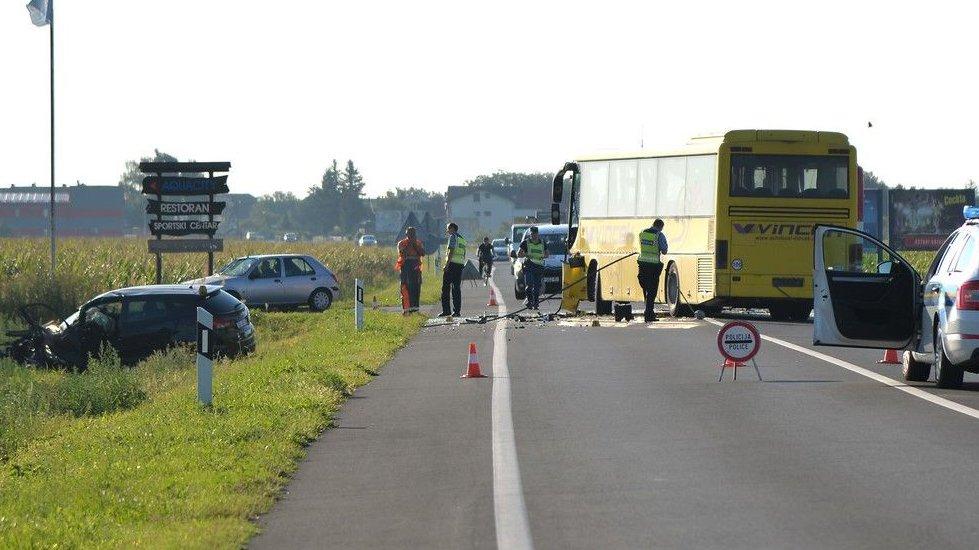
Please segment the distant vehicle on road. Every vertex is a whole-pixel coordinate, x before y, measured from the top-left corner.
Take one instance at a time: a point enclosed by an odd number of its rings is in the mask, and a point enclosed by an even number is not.
[[[904,350],[902,361],[904,378],[909,381],[927,381],[933,368],[936,384],[942,388],[956,388],[962,385],[964,371],[979,373],[979,207],[964,207],[965,223],[949,237],[937,253],[923,279],[906,259],[873,237],[854,229],[817,225],[815,233],[813,282],[815,298],[813,344],[820,345]]]
[[[549,255],[545,260],[544,273],[542,281],[542,295],[557,292],[562,288],[562,267],[567,255],[566,241],[568,234],[568,224],[554,225],[546,224],[537,226],[541,240],[545,243],[545,247]],[[514,292],[516,299],[524,299],[526,291],[523,275],[523,268],[527,258],[515,258],[517,252],[513,252],[514,258],[513,268],[515,280]],[[521,242],[529,237],[529,228],[521,236]],[[519,241],[516,248],[519,249]]]
[[[494,261],[504,261],[509,258],[508,249],[509,239],[505,238],[492,239],[493,253],[493,257]]]
[[[300,239],[299,234],[294,232],[288,232],[283,235],[283,242],[298,242]]]
[[[213,276],[187,282],[187,284],[206,284],[219,286],[233,296],[249,304],[256,305],[267,304],[271,306],[295,306],[308,305],[312,311],[325,311],[340,295],[339,284],[333,272],[312,256],[292,254],[260,255],[236,258],[223,267]]]
[[[246,305],[217,286],[206,286],[202,295],[200,286],[180,285],[151,285],[113,290],[93,298],[64,320],[59,319],[50,307],[40,304],[32,304],[20,308],[19,315],[28,328],[22,331],[8,331],[8,335],[18,338],[2,353],[19,362],[41,366],[86,368],[89,356],[99,354],[104,343],[114,348],[124,363],[133,364],[158,351],[177,344],[191,344],[197,341],[197,306],[203,307],[214,316],[213,349],[219,354],[231,356],[255,351],[254,329]]]
[[[373,235],[367,234],[362,236],[361,236],[358,242],[358,246],[377,246],[377,238]]]
[[[510,238],[509,249],[509,253],[513,253],[508,255],[512,258],[515,254],[525,231],[534,224],[527,223],[523,223],[511,225],[509,240]]]
[[[245,234],[245,240],[254,241],[263,241],[268,239],[264,234],[257,232],[250,231]]]

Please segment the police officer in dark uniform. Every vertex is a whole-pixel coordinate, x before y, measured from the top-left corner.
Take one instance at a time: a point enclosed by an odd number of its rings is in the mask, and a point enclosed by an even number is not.
[[[650,227],[644,230],[639,234],[640,246],[638,261],[638,280],[644,294],[645,302],[644,318],[646,322],[656,321],[655,306],[655,299],[663,267],[661,255],[667,253],[668,249],[667,239],[662,231],[664,224],[663,220],[657,218]]]

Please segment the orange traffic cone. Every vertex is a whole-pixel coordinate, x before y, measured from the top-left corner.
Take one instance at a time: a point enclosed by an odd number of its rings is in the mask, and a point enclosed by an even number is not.
[[[876,363],[883,364],[901,364],[901,361],[896,350],[890,349],[884,350],[883,358]]]
[[[469,345],[469,354],[468,365],[466,374],[462,375],[461,378],[482,378],[487,377],[481,373],[481,372],[477,356],[476,344],[472,341]]]
[[[488,290],[490,291],[490,295],[489,300],[487,304],[487,306],[494,306],[494,307],[498,306],[498,304],[495,297],[495,293],[493,289],[491,288]]]

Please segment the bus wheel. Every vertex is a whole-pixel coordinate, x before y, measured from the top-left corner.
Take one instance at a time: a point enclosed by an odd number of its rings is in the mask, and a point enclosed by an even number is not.
[[[692,312],[688,306],[682,302],[682,296],[679,286],[679,273],[675,263],[671,262],[668,267],[665,285],[665,293],[667,305],[669,306],[670,315],[673,317],[690,316]]]
[[[602,299],[602,291],[601,276],[600,273],[596,275],[595,291],[594,291],[596,315],[608,315],[612,314],[612,308],[613,304],[611,301]]]

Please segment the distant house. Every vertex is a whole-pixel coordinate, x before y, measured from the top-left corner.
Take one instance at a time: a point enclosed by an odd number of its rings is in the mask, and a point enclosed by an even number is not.
[[[470,239],[480,239],[484,236],[497,237],[502,227],[508,226],[516,221],[536,216],[542,211],[549,211],[550,197],[549,190],[545,188],[536,188],[509,192],[509,190],[485,189],[468,186],[449,186],[446,196],[446,211],[447,219],[458,224],[463,235]]]
[[[125,228],[125,207],[123,190],[118,186],[93,186],[81,184],[73,186],[55,187],[55,218],[57,235],[68,237],[91,237],[122,236]],[[0,236],[33,237],[49,235],[50,225],[50,187],[32,185],[0,189]]]

